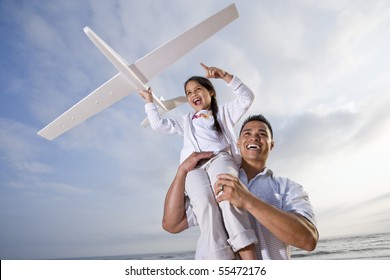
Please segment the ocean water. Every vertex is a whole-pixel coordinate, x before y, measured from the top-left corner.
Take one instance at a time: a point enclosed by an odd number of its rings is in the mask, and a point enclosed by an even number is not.
[[[352,260],[357,259],[370,260],[381,259],[390,260],[390,233],[379,233],[375,234],[370,234],[332,238],[328,238],[320,239],[315,250],[312,252],[308,252],[294,248],[292,248],[292,259],[299,260]],[[133,254],[117,256],[77,258],[80,259],[105,260],[190,260],[194,259],[194,251],[189,251],[185,252],[160,253],[146,254]]]
[[[390,260],[390,233],[379,233],[375,234],[369,234],[334,238],[320,239],[315,250],[312,252],[308,252],[296,249],[292,249],[292,259],[302,259],[307,260],[311,259],[326,260],[341,260],[345,259],[352,260],[361,259],[365,260],[372,259],[383,259]]]

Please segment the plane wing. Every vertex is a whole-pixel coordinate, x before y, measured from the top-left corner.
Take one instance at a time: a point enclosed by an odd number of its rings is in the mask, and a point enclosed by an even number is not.
[[[238,18],[238,13],[235,4],[231,4],[217,13],[165,44],[153,51],[149,53],[134,63],[130,67],[144,83],[156,76],[161,72],[161,70],[166,68],[175,62],[180,58],[213,35],[234,20]]]
[[[107,82],[90,94],[37,133],[48,140],[54,139],[77,125],[138,89],[142,88],[147,89],[146,83],[180,58],[238,17],[238,13],[234,4],[232,4],[160,47],[145,56],[134,63],[130,65],[109,46],[87,27],[84,30],[88,36],[92,41],[114,65],[118,69],[119,73]],[[165,111],[169,110],[166,105],[154,96],[156,103]]]
[[[129,64],[104,41],[92,31],[89,27],[84,27],[84,31],[86,34],[95,45],[106,57],[117,69],[118,71],[128,78],[129,82],[133,84],[137,89],[143,89],[147,90],[148,86],[140,80],[136,74],[129,68]],[[153,98],[156,103],[165,110],[167,111],[167,109],[153,93]]]
[[[44,128],[37,133],[48,140],[52,140],[54,139],[63,133],[71,129],[91,116],[99,112],[113,104],[137,89],[119,72],[118,74],[91,93],[68,110]]]

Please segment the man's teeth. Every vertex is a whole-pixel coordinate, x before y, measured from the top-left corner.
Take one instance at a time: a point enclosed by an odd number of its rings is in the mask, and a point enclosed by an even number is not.
[[[247,144],[247,149],[260,149],[260,146],[255,144],[249,144],[248,146]]]

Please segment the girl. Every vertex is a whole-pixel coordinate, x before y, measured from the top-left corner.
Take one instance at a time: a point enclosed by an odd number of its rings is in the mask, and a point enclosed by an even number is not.
[[[206,71],[206,78],[197,76],[189,78],[184,85],[185,92],[188,102],[195,112],[187,114],[179,119],[163,119],[159,117],[156,106],[153,102],[151,88],[147,91],[139,90],[140,94],[146,101],[145,109],[152,129],[162,134],[178,134],[184,136],[184,144],[181,153],[181,162],[187,158],[192,152],[211,151],[215,154],[211,159],[201,163],[197,168],[188,173],[185,184],[185,190],[200,228],[202,238],[209,246],[207,255],[201,257],[207,259],[235,259],[234,252],[238,252],[241,259],[255,259],[254,245],[257,241],[253,230],[251,229],[247,213],[225,201],[217,204],[212,188],[219,174],[227,173],[238,177],[238,168],[241,159],[237,147],[234,126],[247,111],[253,100],[254,96],[250,89],[236,77],[219,68],[211,67],[201,64]],[[223,79],[237,96],[235,100],[220,107],[217,104],[215,89],[208,78]]]

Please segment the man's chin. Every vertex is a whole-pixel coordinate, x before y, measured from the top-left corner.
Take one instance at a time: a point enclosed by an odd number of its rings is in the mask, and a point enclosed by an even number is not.
[[[260,159],[261,157],[261,152],[259,151],[246,151],[244,155],[242,155],[243,158],[254,159]]]

